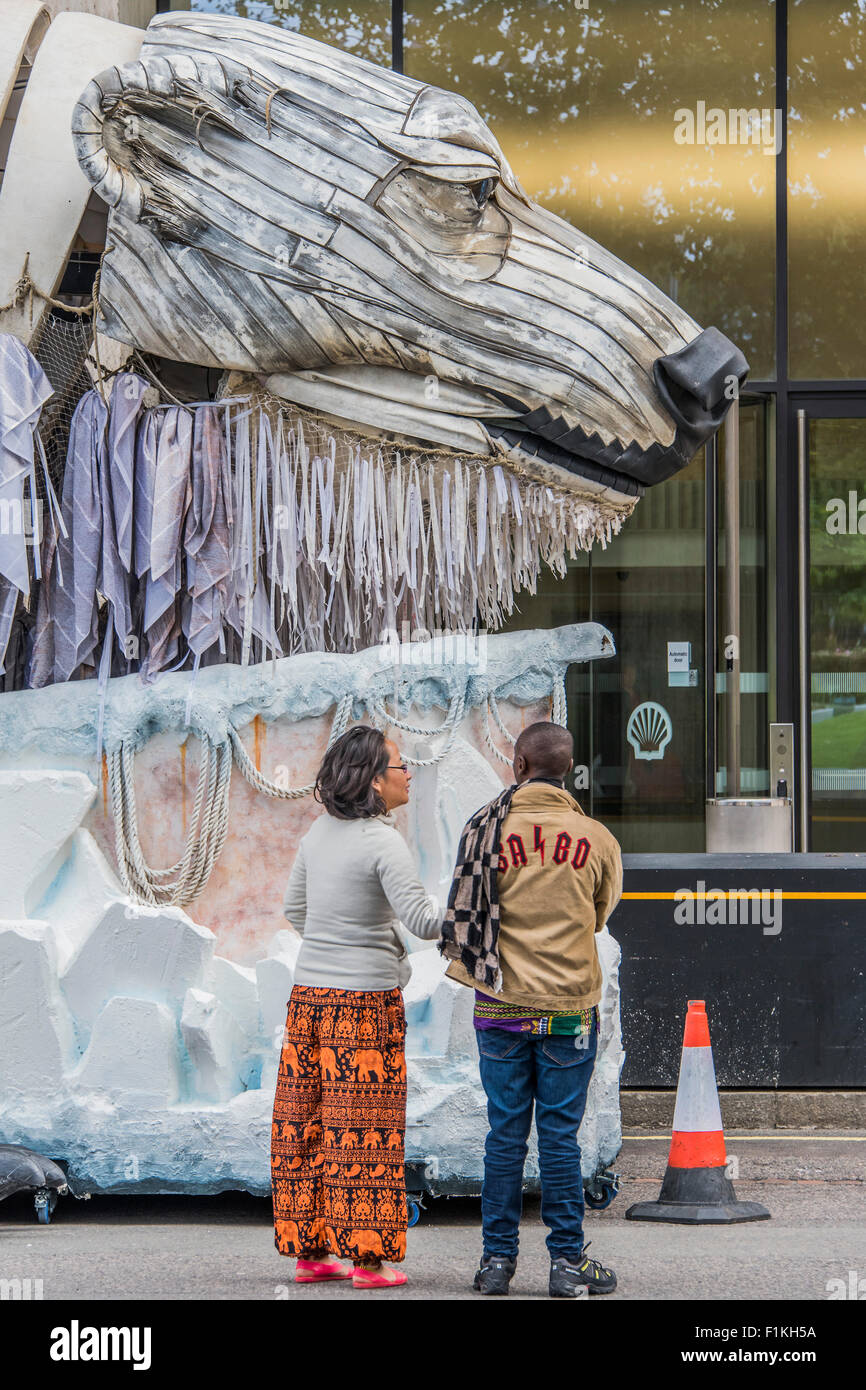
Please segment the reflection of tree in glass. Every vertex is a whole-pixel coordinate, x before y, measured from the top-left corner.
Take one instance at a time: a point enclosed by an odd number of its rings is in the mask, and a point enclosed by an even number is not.
[[[687,145],[674,142],[676,110],[698,108],[773,109],[773,7],[748,0],[671,0],[660,8],[637,0],[607,0],[578,11],[571,0],[406,0],[406,68],[411,75],[463,92],[489,121],[530,195],[586,231],[682,304],[701,324],[715,323],[745,349],[755,377],[773,375],[774,216],[775,159],[765,156],[759,145]]]
[[[349,3],[328,3],[324,0],[262,0],[189,0],[188,7],[192,10],[231,15],[276,25],[353,53],[360,57],[385,66],[391,66],[390,0],[353,0]]]
[[[866,0],[823,0],[819,7],[795,0],[789,11],[789,236],[790,240],[791,376],[803,378],[866,377],[866,321],[862,312],[864,225],[866,214],[864,151],[866,144]]]
[[[853,524],[858,525],[857,503],[866,497],[866,472],[863,459],[866,452],[866,420],[821,420],[812,425],[813,437],[810,453],[810,543],[812,668],[817,671],[866,670],[866,534],[828,531],[828,521],[840,512],[838,506],[828,504],[843,502],[846,515],[850,508],[849,493],[855,493]]]

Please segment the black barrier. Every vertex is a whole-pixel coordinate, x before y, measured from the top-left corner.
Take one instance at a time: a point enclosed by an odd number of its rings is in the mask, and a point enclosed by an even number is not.
[[[707,1002],[718,1085],[733,1088],[866,1088],[866,854],[713,855],[624,855],[624,895],[609,924],[622,949],[622,1028],[626,1057],[622,1078],[623,1087],[675,1087],[677,1080],[687,999],[698,998]]]

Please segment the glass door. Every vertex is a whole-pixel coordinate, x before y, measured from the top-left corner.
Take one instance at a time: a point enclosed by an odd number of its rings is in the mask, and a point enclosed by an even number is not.
[[[806,784],[810,795],[803,826],[809,833],[803,849],[844,852],[866,850],[866,417],[866,403],[815,403],[798,411],[801,487],[807,498],[807,535],[801,535],[801,562],[809,576],[805,615],[801,617],[802,667],[801,715],[807,726],[811,755],[806,764]]]

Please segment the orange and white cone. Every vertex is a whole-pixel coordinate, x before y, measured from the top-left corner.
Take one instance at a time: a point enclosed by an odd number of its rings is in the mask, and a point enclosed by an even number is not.
[[[633,1204],[626,1212],[626,1219],[679,1223],[720,1224],[769,1219],[769,1210],[757,1203],[739,1201],[726,1171],[727,1165],[724,1136],[705,1003],[689,1000],[668,1163],[659,1198],[655,1201]]]

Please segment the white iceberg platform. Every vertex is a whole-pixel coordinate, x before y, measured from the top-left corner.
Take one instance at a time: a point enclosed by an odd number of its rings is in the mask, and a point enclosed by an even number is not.
[[[228,841],[211,888],[192,909],[143,907],[126,897],[106,853],[110,819],[94,762],[95,682],[0,697],[0,1142],[24,1144],[66,1162],[78,1190],[210,1193],[237,1188],[264,1195],[270,1191],[270,1128],[279,1052],[300,942],[278,914],[293,845],[319,807],[270,802],[241,782],[232,792],[238,839]],[[409,1091],[406,1159],[432,1192],[477,1190],[482,1171],[487,1109],[478,1074],[471,991],[445,978],[445,964],[434,946],[412,939],[412,979],[405,990]],[[329,731],[321,712],[349,689],[359,697],[374,676],[378,700],[391,688],[369,652],[355,657],[288,658],[269,685],[267,669],[210,668],[200,673],[195,693],[201,723],[217,731],[229,719],[245,732],[258,714],[277,757],[288,747],[318,759]],[[403,826],[429,891],[444,892],[463,822],[502,787],[501,769],[487,757],[477,707],[468,707],[450,751],[434,768],[418,769]],[[142,819],[181,825],[184,810],[171,801],[189,678],[177,675],[142,690],[131,677],[110,683],[106,727],[152,734],[160,757],[141,755],[137,786]],[[473,676],[481,691],[495,690],[506,723],[547,716],[549,683],[570,661],[600,654],[598,633],[566,643],[560,634],[520,633],[496,640],[488,670]],[[597,938],[604,975],[601,1040],[581,1138],[585,1178],[614,1161],[621,1144],[618,1086],[621,1063],[616,943],[605,930]],[[400,695],[416,698],[411,718],[431,731],[403,744],[416,757],[433,747],[454,672],[404,671]],[[224,920],[246,908],[230,937]],[[538,1176],[533,1146],[526,1177]],[[251,872],[250,844],[260,849]],[[226,947],[245,940],[245,952]]]

